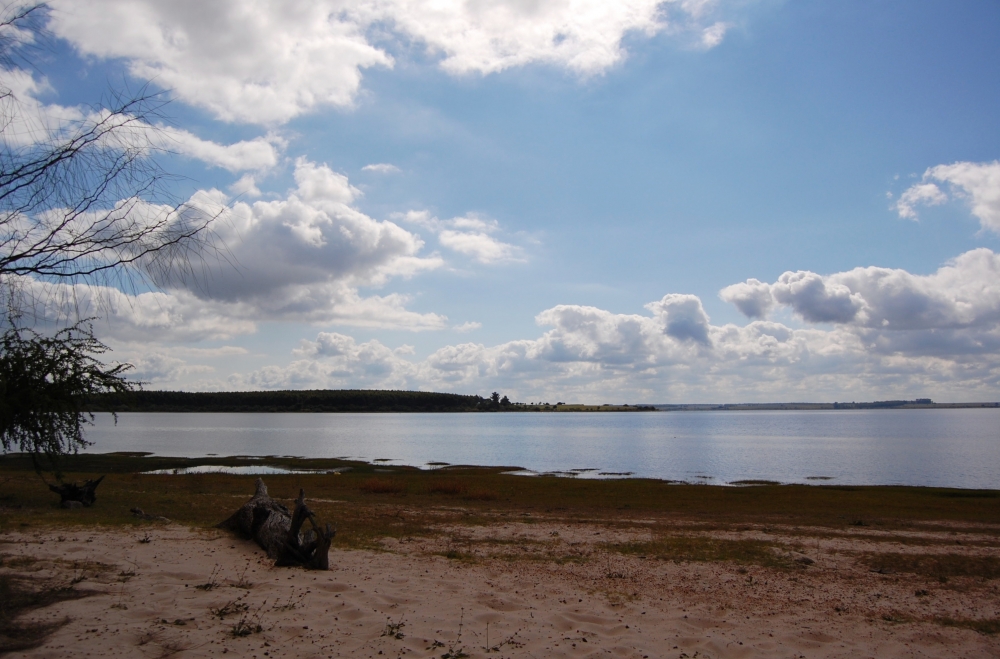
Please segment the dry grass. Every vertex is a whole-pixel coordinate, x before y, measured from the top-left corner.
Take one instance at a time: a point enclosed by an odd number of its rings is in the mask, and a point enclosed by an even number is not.
[[[525,523],[541,518],[569,523],[596,523],[621,527],[654,521],[697,525],[707,530],[742,525],[825,528],[833,532],[855,530],[857,522],[879,532],[942,524],[973,529],[981,536],[1000,538],[1000,506],[995,505],[997,492],[897,487],[790,486],[723,487],[666,483],[650,479],[586,480],[541,477],[529,478],[501,474],[505,468],[448,467],[445,472],[393,466],[393,473],[376,472],[375,465],[337,460],[215,458],[197,459],[145,457],[133,454],[86,454],[68,457],[61,466],[69,480],[81,480],[108,473],[97,493],[97,505],[81,510],[64,510],[33,471],[29,459],[16,455],[0,456],[0,524],[9,529],[107,526],[146,528],[152,523],[135,518],[128,511],[133,507],[195,527],[209,527],[226,517],[253,492],[254,477],[222,474],[156,475],[139,473],[147,470],[181,468],[197,464],[268,465],[302,469],[352,468],[344,474],[306,474],[266,476],[271,495],[291,501],[302,487],[320,519],[338,524],[335,547],[376,548],[381,538],[403,538],[437,535],[441,526],[491,524],[505,518]],[[757,556],[754,560],[766,560],[765,548],[753,543],[704,549],[695,541],[687,550],[672,541],[674,548],[662,547],[664,556]]]
[[[874,570],[908,573],[941,580],[957,577],[968,577],[982,579],[1000,579],[1000,557],[993,555],[931,554],[890,553],[877,553],[865,556],[863,562]]]
[[[959,619],[947,617],[934,618],[934,622],[944,626],[970,629],[985,635],[994,635],[1000,632],[1000,619],[995,618],[985,619]]]
[[[791,560],[777,551],[777,547],[771,543],[755,540],[731,540],[714,538],[706,536],[673,535],[660,537],[654,540],[642,542],[608,543],[602,546],[608,550],[623,554],[680,562],[690,561],[707,562],[730,562],[743,565],[750,564],[768,567],[787,568],[794,564]]]

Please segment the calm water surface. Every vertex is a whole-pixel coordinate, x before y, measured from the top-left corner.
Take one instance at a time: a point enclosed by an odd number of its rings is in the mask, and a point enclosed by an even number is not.
[[[540,473],[590,469],[580,476],[596,476],[601,472],[630,472],[637,476],[696,482],[721,483],[752,479],[810,483],[895,484],[1000,489],[1000,409],[950,410],[775,411],[727,412],[446,414],[304,414],[122,413],[116,426],[109,414],[100,414],[87,434],[94,452],[141,450],[165,456],[248,455],[290,455],[306,457],[341,457],[423,466],[430,462],[520,467]]]

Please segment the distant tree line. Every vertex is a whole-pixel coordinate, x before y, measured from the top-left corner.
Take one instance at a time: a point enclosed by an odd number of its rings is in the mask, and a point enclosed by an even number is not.
[[[527,411],[532,409],[495,392],[489,397],[431,392],[383,390],[312,390],[282,391],[215,392],[147,391],[141,390],[95,395],[87,398],[86,407],[93,412],[462,412]]]

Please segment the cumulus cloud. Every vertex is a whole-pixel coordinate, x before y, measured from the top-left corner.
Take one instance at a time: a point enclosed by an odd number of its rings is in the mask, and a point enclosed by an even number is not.
[[[48,284],[23,277],[16,288],[37,301],[35,315],[56,322],[97,315],[109,319],[108,337],[140,332],[150,340],[195,341],[224,338],[254,332],[260,321],[289,321],[403,329],[413,331],[446,329],[450,326],[445,315],[408,310],[409,297],[395,293],[362,295],[361,288],[381,286],[394,277],[408,277],[442,266],[440,257],[422,255],[423,240],[391,222],[374,220],[354,207],[360,192],[345,177],[326,166],[299,159],[294,170],[295,186],[282,198],[251,202],[233,201],[217,190],[199,191],[178,209],[132,200],[128,203],[132,218],[169,218],[173,224],[214,217],[214,245],[222,256],[216,259],[206,257],[194,263],[180,261],[163,276],[159,270],[148,275],[159,291],[131,294],[107,286]]]
[[[940,205],[947,201],[948,197],[935,182],[949,186],[953,196],[966,200],[970,205],[972,214],[979,220],[983,228],[1000,234],[1000,160],[986,163],[958,162],[948,165],[939,165],[928,169],[924,174],[921,182],[912,186],[904,191],[896,205],[899,215],[904,218],[917,219],[916,207],[920,205]]]
[[[743,282],[726,287],[720,291],[719,296],[722,300],[733,304],[747,317],[755,319],[765,318],[774,305],[774,299],[769,285],[756,279],[752,278]]]
[[[712,325],[698,297],[673,293],[646,305],[647,314],[621,314],[582,305],[558,305],[539,313],[535,320],[545,329],[539,336],[490,346],[469,342],[444,346],[420,361],[373,340],[362,344],[343,334],[321,333],[314,340],[302,342],[289,366],[274,366],[237,377],[238,383],[257,387],[322,386],[404,386],[408,388],[483,392],[499,390],[527,399],[539,396],[591,401],[608,398],[652,401],[785,400],[835,400],[844,398],[933,396],[993,400],[1000,388],[1000,255],[984,249],[965,253],[928,276],[882,268],[860,268],[824,277],[813,273],[788,273],[773,286],[782,290],[773,303],[784,304],[828,327],[792,327],[765,319],[743,324]],[[765,284],[751,280],[729,296],[739,300],[761,297]],[[754,302],[750,309],[761,312],[761,304]]]
[[[623,40],[634,33],[648,38],[662,32],[695,34],[703,47],[712,48],[722,40],[729,24],[713,20],[712,3],[683,0],[560,0],[440,3],[430,0],[316,0],[248,5],[238,0],[218,0],[208,3],[185,0],[53,0],[49,28],[88,56],[125,59],[133,74],[169,88],[183,101],[206,108],[223,120],[277,125],[323,105],[350,106],[358,91],[364,69],[393,66],[394,60],[384,49],[417,42],[447,71],[456,74],[488,74],[536,62],[556,66],[584,75],[599,74],[626,58]],[[371,43],[376,33],[383,48]]]
[[[360,193],[346,177],[323,165],[299,159],[294,170],[295,187],[283,198],[250,202],[233,201],[217,190],[197,192],[186,204],[187,211],[218,218],[215,235],[226,258],[217,262],[204,262],[197,271],[162,283],[170,291],[180,288],[208,303],[240,305],[245,317],[324,323],[337,322],[369,327],[398,327],[416,330],[447,328],[447,319],[434,313],[417,313],[406,310],[407,297],[397,294],[361,296],[359,287],[380,286],[395,277],[409,277],[442,265],[440,257],[420,255],[424,241],[390,221],[377,221],[354,208]]]
[[[848,287],[830,278],[824,278],[811,271],[785,272],[771,288],[773,298],[780,303],[790,306],[806,321],[816,323],[847,323],[852,321],[864,307],[864,299]]]
[[[73,43],[83,54],[105,58],[121,58],[127,61],[132,74],[170,89],[182,100],[207,109],[223,120],[270,124],[282,123],[321,104],[348,106],[359,88],[362,68],[393,65],[389,55],[368,43],[364,33],[365,23],[350,15],[351,4],[320,1],[252,4],[231,0],[205,3],[188,0],[95,0],[81,4],[72,0],[55,0],[49,26],[55,34]]]
[[[972,328],[989,329],[1000,321],[1000,256],[985,247],[962,254],[928,275],[915,275],[904,270],[875,267],[858,268],[825,276],[806,271],[786,272],[770,285],[754,279],[725,288],[719,293],[722,299],[733,303],[749,318],[762,318],[774,302],[787,306],[806,322],[843,324],[879,330],[942,330]]]

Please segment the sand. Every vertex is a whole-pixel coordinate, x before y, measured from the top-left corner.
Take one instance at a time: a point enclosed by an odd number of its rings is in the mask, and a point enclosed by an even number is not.
[[[663,561],[605,553],[598,542],[642,538],[643,529],[551,522],[520,523],[507,520],[493,526],[444,529],[438,538],[385,541],[383,551],[332,551],[329,573],[274,567],[253,544],[216,531],[195,530],[175,525],[152,525],[146,530],[54,529],[0,533],[3,570],[32,575],[39,581],[72,579],[93,595],[30,612],[25,619],[48,621],[69,619],[38,648],[9,656],[42,657],[315,657],[634,657],[714,658],[731,657],[1000,657],[1000,638],[933,621],[942,617],[984,619],[1000,616],[1000,598],[995,581],[952,579],[945,585],[912,575],[876,573],[856,561],[857,552],[886,544],[867,536],[821,533],[794,552],[804,558],[801,569],[777,569],[721,563]],[[995,552],[995,546],[964,534],[963,552]],[[778,529],[743,529],[739,537],[765,537]],[[918,546],[920,551],[954,551],[953,546]],[[951,542],[945,531],[923,535]],[[900,543],[893,551],[913,550],[914,544]],[[248,635],[233,635],[239,623]]]

